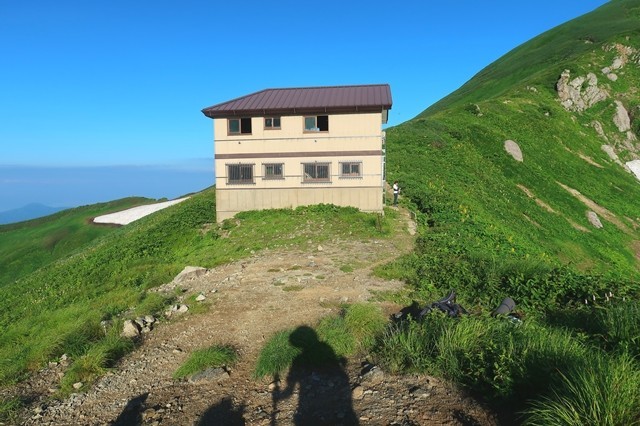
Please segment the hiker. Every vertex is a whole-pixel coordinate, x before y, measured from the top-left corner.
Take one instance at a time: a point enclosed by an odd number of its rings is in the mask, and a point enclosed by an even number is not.
[[[393,205],[396,206],[397,206],[398,201],[398,197],[400,190],[400,188],[398,184],[398,181],[394,181],[393,186]]]

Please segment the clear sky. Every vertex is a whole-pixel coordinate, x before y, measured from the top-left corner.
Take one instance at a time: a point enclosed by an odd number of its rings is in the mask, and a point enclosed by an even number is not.
[[[394,102],[389,125],[396,125],[411,118],[454,90],[487,65],[534,36],[601,6],[605,0],[468,1],[347,1],[299,2],[163,0],[52,1],[8,0],[0,1],[0,164],[62,166],[162,164],[213,157],[212,122],[200,112],[202,108],[267,88],[379,83],[390,83]]]

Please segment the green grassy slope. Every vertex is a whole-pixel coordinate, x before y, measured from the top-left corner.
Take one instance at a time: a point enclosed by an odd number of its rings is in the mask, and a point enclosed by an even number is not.
[[[14,281],[57,259],[65,257],[74,251],[84,246],[96,238],[113,231],[114,227],[91,225],[91,219],[97,216],[149,203],[155,201],[150,199],[132,197],[109,202],[91,205],[65,210],[52,215],[36,219],[8,225],[0,225],[0,289],[6,284]]]
[[[589,53],[597,46],[614,38],[636,33],[640,28],[640,3],[636,0],[613,0],[594,11],[548,31],[516,48],[482,70],[459,89],[433,105],[417,117],[423,117],[431,115],[448,108],[472,102],[485,101],[503,94],[515,85],[524,85],[533,79],[543,79],[550,89],[556,80],[548,80],[550,72],[552,79],[556,78],[565,66],[573,64],[576,58]]]
[[[113,231],[95,240],[83,249],[49,264],[4,287],[0,303],[0,384],[18,380],[31,369],[66,352],[75,359],[85,355],[93,347],[102,345],[105,337],[99,324],[101,320],[122,320],[122,315],[131,316],[157,312],[165,306],[156,294],[147,294],[146,289],[168,282],[187,265],[210,267],[249,255],[264,248],[289,246],[304,247],[334,238],[380,238],[386,232],[376,220],[376,216],[361,213],[354,209],[341,209],[324,205],[301,209],[243,213],[220,228],[215,225],[214,189],[209,189],[193,196],[188,200]],[[104,361],[108,363],[114,348],[108,349]]]
[[[640,81],[640,65],[633,54],[616,81],[609,81],[599,70],[611,64],[618,51],[611,47],[616,42],[640,51],[640,0],[617,0],[583,17],[559,27],[525,44],[494,63],[460,89],[412,120],[387,131],[388,171],[390,180],[400,179],[405,193],[434,226],[424,239],[425,250],[437,250],[434,245],[445,243],[449,251],[459,252],[472,257],[569,264],[583,271],[634,278],[639,277],[638,229],[640,218],[637,201],[640,197],[640,182],[609,158],[601,148],[605,142],[590,124],[600,120],[613,146],[621,147],[623,136],[611,122],[616,110],[613,100],[618,98],[626,105],[637,134],[637,106],[640,102],[637,88]],[[554,85],[564,69],[572,70],[572,78],[591,72],[598,74],[599,84],[610,93],[610,98],[581,113],[567,111],[560,104]],[[612,213],[612,222],[599,215],[605,228],[596,230],[587,220],[587,211],[593,208],[569,193],[568,186]],[[523,163],[515,161],[504,149],[505,140],[516,140],[524,155]]]

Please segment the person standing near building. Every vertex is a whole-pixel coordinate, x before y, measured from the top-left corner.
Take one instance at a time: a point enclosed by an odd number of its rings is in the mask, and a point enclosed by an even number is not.
[[[398,181],[394,181],[393,186],[393,205],[396,206],[397,206],[398,200],[398,196],[400,191],[400,187],[399,186]]]

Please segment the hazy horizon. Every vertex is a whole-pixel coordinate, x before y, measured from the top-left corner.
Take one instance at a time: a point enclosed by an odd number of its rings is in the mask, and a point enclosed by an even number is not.
[[[131,196],[139,196],[157,199],[162,198],[172,199],[188,193],[199,191],[213,185],[215,180],[213,158],[180,161],[172,164],[82,166],[64,166],[0,165],[0,213],[36,203],[52,207],[62,207],[69,208],[113,200]]]

